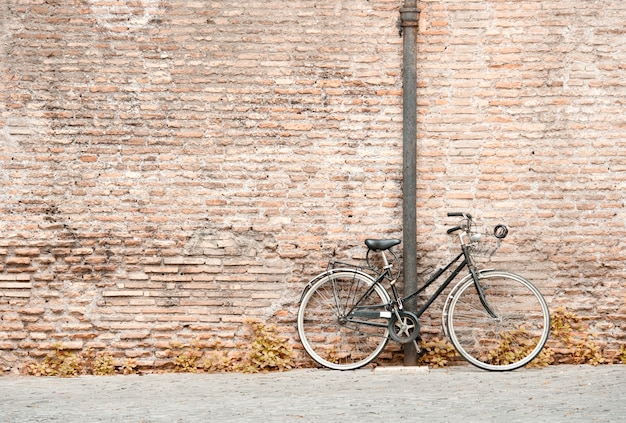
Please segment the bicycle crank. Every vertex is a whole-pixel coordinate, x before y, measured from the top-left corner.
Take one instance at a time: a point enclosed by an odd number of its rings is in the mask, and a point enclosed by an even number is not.
[[[399,310],[392,313],[392,317],[390,318],[388,326],[390,337],[395,341],[402,344],[415,341],[420,336],[420,327],[418,317],[413,313],[402,310]]]

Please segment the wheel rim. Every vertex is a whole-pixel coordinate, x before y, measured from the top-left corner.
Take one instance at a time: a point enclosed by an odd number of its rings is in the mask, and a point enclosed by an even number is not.
[[[531,283],[516,275],[495,272],[480,275],[481,285],[485,285],[484,289],[487,301],[498,317],[494,319],[489,315],[481,304],[471,279],[464,283],[456,292],[449,305],[447,312],[447,327],[450,338],[457,351],[469,362],[483,369],[500,371],[513,370],[528,364],[540,353],[547,340],[549,332],[549,312],[545,301],[539,292]]]
[[[346,315],[356,300],[374,281],[366,274],[343,272],[326,276],[313,285],[303,298],[298,313],[298,330],[301,342],[305,350],[313,360],[326,367],[339,370],[349,370],[364,366],[375,359],[385,347],[389,334],[387,327],[374,327],[356,324],[350,321]],[[377,285],[370,297],[370,305],[381,305],[388,302],[387,292]],[[379,322],[387,322],[382,317]]]

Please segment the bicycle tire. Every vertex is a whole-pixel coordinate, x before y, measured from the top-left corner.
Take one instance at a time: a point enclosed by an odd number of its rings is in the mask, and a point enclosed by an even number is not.
[[[366,365],[376,359],[383,350],[389,338],[389,332],[386,326],[373,326],[356,323],[347,318],[346,314],[354,304],[375,282],[371,276],[358,271],[341,271],[337,272],[329,272],[312,285],[302,298],[298,313],[297,323],[300,340],[305,350],[312,359],[324,367],[337,370],[352,370]],[[371,307],[376,310],[384,310],[384,305],[390,303],[389,295],[380,284],[376,284],[373,291],[364,301],[362,305]],[[386,325],[389,319],[382,317],[368,321]]]
[[[450,294],[444,308],[444,326],[451,341],[458,353],[471,364],[483,369],[493,371],[511,371],[530,363],[540,353],[548,338],[550,327],[550,317],[547,304],[538,289],[530,282],[518,275],[503,271],[483,271],[478,274],[479,283],[483,288],[487,303],[497,317],[491,317],[481,302],[474,284],[473,278],[469,275],[458,284]]]

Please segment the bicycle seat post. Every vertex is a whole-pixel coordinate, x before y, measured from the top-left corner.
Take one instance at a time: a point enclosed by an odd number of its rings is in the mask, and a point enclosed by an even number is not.
[[[388,262],[388,260],[385,253],[385,250],[381,250],[381,253],[383,261],[384,266],[383,269],[383,273],[387,272],[388,274],[388,278],[392,287],[394,287],[395,284],[397,280],[393,278],[393,274],[391,271],[393,264]]]
[[[383,261],[384,265],[383,269],[386,270],[392,267],[388,262],[387,258],[384,251],[385,250],[381,250],[381,254]]]
[[[395,285],[398,279],[393,277],[391,270],[394,265],[389,263],[384,250],[380,250],[384,266],[383,269],[383,273],[389,281],[390,286],[392,291],[394,303],[396,304],[399,310],[403,310],[403,306],[401,298]]]

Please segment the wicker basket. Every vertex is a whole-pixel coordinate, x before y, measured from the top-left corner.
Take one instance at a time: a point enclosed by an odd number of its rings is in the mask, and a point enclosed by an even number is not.
[[[476,257],[480,257],[489,258],[497,251],[501,243],[501,239],[496,238],[492,233],[484,232],[486,233],[471,233],[470,238],[469,250],[472,256]]]

